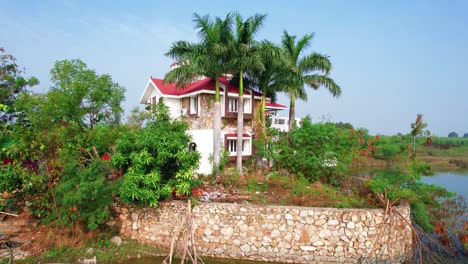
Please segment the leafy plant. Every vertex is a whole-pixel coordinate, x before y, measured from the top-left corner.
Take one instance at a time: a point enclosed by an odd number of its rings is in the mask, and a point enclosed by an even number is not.
[[[156,206],[159,200],[170,197],[174,189],[177,195],[191,195],[191,189],[202,183],[193,177],[193,173],[199,164],[200,155],[196,152],[190,152],[187,147],[191,138],[186,134],[187,123],[177,120],[170,119],[167,106],[160,102],[154,107],[152,118],[143,129],[131,130],[124,134],[117,140],[115,152],[112,156],[111,161],[115,166],[123,171],[124,175],[120,193],[121,199],[126,202],[137,202],[145,205]]]
[[[406,170],[399,168],[393,168],[379,171],[376,176],[369,181],[368,184],[371,189],[375,194],[382,193],[386,193],[389,200],[398,202],[405,200],[411,205],[413,220],[425,230],[428,231],[433,231],[434,228],[430,221],[429,210],[430,208],[434,208],[439,206],[438,198],[443,197],[449,197],[453,195],[444,188],[434,185],[426,184],[421,181],[421,175],[422,169],[427,170],[426,166],[419,162],[413,162],[408,165]]]
[[[311,182],[321,180],[336,185],[341,182],[347,169],[346,165],[351,162],[359,145],[356,135],[350,129],[342,128],[337,128],[336,124],[328,123],[322,123],[312,124],[310,119],[304,119],[301,127],[293,129],[288,135],[280,133],[273,137],[275,139],[270,142],[267,157],[273,159],[276,169],[285,169],[294,175],[302,175]]]
[[[88,164],[79,163],[73,156],[66,160],[62,178],[60,180],[57,187],[54,192],[59,205],[59,219],[62,223],[71,225],[73,222],[85,223],[88,229],[94,230],[104,223],[110,215],[109,205],[112,201],[112,185],[108,182],[106,178],[109,174],[109,170],[102,160],[96,159]]]

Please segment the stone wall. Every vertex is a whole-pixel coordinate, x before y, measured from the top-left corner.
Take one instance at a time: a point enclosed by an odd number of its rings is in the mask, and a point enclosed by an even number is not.
[[[200,255],[224,258],[295,263],[322,263],[327,262],[348,263],[374,262],[376,257],[393,262],[402,262],[411,251],[412,243],[411,229],[405,225],[403,220],[395,217],[385,218],[384,209],[346,209],[248,205],[217,203],[202,203],[193,208],[194,236]],[[180,201],[162,202],[157,208],[142,208],[131,206],[115,205],[114,210],[118,213],[121,224],[121,235],[152,245],[168,248],[174,231],[183,219],[186,210],[185,203]],[[408,206],[400,206],[397,210],[408,220],[410,220],[410,211]],[[381,238],[376,244],[373,256],[369,256],[377,236]]]
[[[189,126],[189,129],[213,129],[213,117],[212,106],[214,98],[212,94],[199,94],[198,97],[199,103],[199,107],[197,115],[189,115],[185,116],[183,120],[187,122]],[[182,98],[182,108],[189,109],[189,98]]]

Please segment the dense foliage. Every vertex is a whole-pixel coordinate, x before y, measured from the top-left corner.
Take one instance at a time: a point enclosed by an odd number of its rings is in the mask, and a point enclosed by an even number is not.
[[[107,177],[110,173],[109,167],[105,165],[105,161],[96,159],[87,164],[77,162],[74,157],[70,157],[65,163],[62,176],[55,190],[54,189],[58,206],[57,211],[57,220],[67,223],[72,223],[75,221],[83,221],[90,230],[94,230],[100,225],[104,224],[110,215],[109,205],[112,201],[112,196],[113,186],[107,181]]]
[[[187,146],[191,138],[186,134],[187,124],[181,121],[169,119],[167,107],[160,103],[148,114],[135,114],[137,119],[127,126],[119,125],[124,89],[116,83],[107,75],[99,75],[78,60],[57,62],[51,71],[54,87],[45,94],[20,93],[15,99],[14,105],[18,113],[16,122],[9,126],[10,132],[0,154],[5,164],[0,167],[0,192],[5,192],[9,194],[7,201],[0,206],[5,207],[17,202],[26,202],[32,212],[46,221],[54,221],[60,225],[79,225],[91,230],[95,229],[104,223],[110,214],[109,206],[115,194],[120,194],[123,201],[131,202],[135,201],[154,206],[161,199],[170,197],[174,190],[177,195],[190,195],[191,190],[201,182],[193,179],[193,173],[199,163],[199,154],[188,150]],[[114,180],[124,173],[123,179]],[[146,119],[146,126],[141,128]]]
[[[199,153],[189,151],[188,146],[191,138],[186,134],[187,124],[179,120],[172,120],[169,116],[167,107],[162,103],[158,103],[153,110],[153,119],[149,121],[143,129],[129,131],[117,140],[115,153],[112,158],[112,163],[125,172],[120,193],[121,200],[128,202],[138,202],[145,205],[156,206],[161,199],[170,197],[174,189],[178,195],[189,195],[192,189],[202,182],[193,179],[193,174],[199,163]]]
[[[27,87],[31,87],[36,85],[40,82],[34,77],[26,78],[23,75],[24,73],[19,67],[16,63],[16,59],[12,55],[8,54],[4,54],[4,49],[0,47],[0,126],[3,126],[14,121],[14,117],[15,111],[14,103],[18,94],[22,93]]]
[[[380,170],[375,177],[370,180],[369,186],[374,193],[386,194],[388,198],[391,202],[395,201],[399,202],[404,200],[410,203],[414,222],[421,226],[424,230],[432,232],[434,228],[430,221],[429,209],[439,207],[438,197],[450,197],[452,194],[448,192],[445,188],[434,185],[426,184],[421,181],[421,174],[427,174],[431,167],[426,163],[414,160],[409,163],[405,169],[399,168],[392,168],[384,170]]]
[[[274,159],[274,167],[277,169],[284,169],[300,177],[306,177],[311,183],[318,180],[336,185],[342,180],[348,164],[352,161],[355,153],[359,146],[356,133],[352,129],[344,128],[339,128],[336,124],[330,123],[322,123],[312,124],[311,120],[307,118],[302,121],[302,126],[298,128],[294,128],[289,134],[281,133],[270,137],[269,147],[267,157]]]
[[[79,60],[57,62],[51,72],[54,87],[45,94],[35,94],[28,92],[19,93],[15,98],[14,105],[16,112],[15,122],[9,125],[9,132],[0,154],[5,164],[0,171],[1,184],[0,191],[7,191],[10,198],[5,206],[14,201],[27,201],[32,213],[46,220],[55,220],[59,224],[83,224],[90,229],[95,229],[98,225],[102,224],[110,213],[108,207],[111,201],[112,183],[106,180],[111,173],[111,169],[101,161],[101,155],[112,152],[112,146],[122,130],[118,123],[118,118],[122,110],[120,106],[123,99],[124,89],[117,84],[107,75],[98,75]]]

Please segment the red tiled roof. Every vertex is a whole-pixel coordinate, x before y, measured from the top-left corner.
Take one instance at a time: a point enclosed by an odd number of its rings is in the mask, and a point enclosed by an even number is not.
[[[281,108],[285,109],[288,108],[284,105],[283,105],[276,103],[269,102],[265,102],[265,106],[267,107],[276,108]]]
[[[157,87],[164,95],[171,95],[178,96],[204,90],[215,91],[215,82],[211,78],[207,78],[197,81],[186,86],[182,88],[176,87],[175,83],[164,84],[162,79],[155,78],[151,78],[152,81]],[[238,88],[234,86],[229,85],[228,92],[238,94]],[[220,82],[228,86],[229,82],[224,78],[219,78]],[[262,96],[262,94],[254,90],[253,92],[255,96]],[[250,95],[250,92],[244,90],[244,94]],[[220,90],[222,91],[222,87]]]
[[[236,137],[237,139],[237,134],[232,133],[230,134],[225,134],[226,137]],[[245,137],[252,137],[249,135],[244,133],[242,136]]]
[[[163,79],[152,78],[152,81],[157,87],[164,95],[173,95],[177,96],[199,91],[204,90],[215,91],[215,82],[211,78],[207,78],[197,81],[186,86],[182,88],[176,87],[175,83],[164,84]],[[228,84],[227,80],[222,78],[218,79],[224,84]]]

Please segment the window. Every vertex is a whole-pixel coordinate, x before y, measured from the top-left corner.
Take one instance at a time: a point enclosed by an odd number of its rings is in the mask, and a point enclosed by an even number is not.
[[[228,149],[226,150],[228,151],[230,155],[236,155],[237,153],[237,139],[228,139],[227,144]],[[245,145],[247,140],[243,140],[242,145],[242,151],[244,152],[245,147],[243,146]]]
[[[250,114],[251,112],[252,114],[251,108],[252,110],[251,104],[251,100],[247,98],[244,98],[244,113]]]
[[[235,134],[227,134],[226,137],[226,150],[229,154],[229,156],[236,156],[237,154],[237,135]],[[249,135],[245,134],[243,135],[242,144],[242,155],[245,156],[250,156],[251,154],[251,138]]]
[[[236,98],[229,98],[228,103],[228,112],[238,112],[238,99]]]
[[[285,123],[285,119],[283,118],[275,118],[274,123],[275,124],[280,125],[284,125]]]
[[[198,112],[198,96],[192,96],[194,97],[190,97],[190,114],[197,114]]]
[[[155,105],[157,102],[157,97],[155,96],[151,98],[151,104]]]

